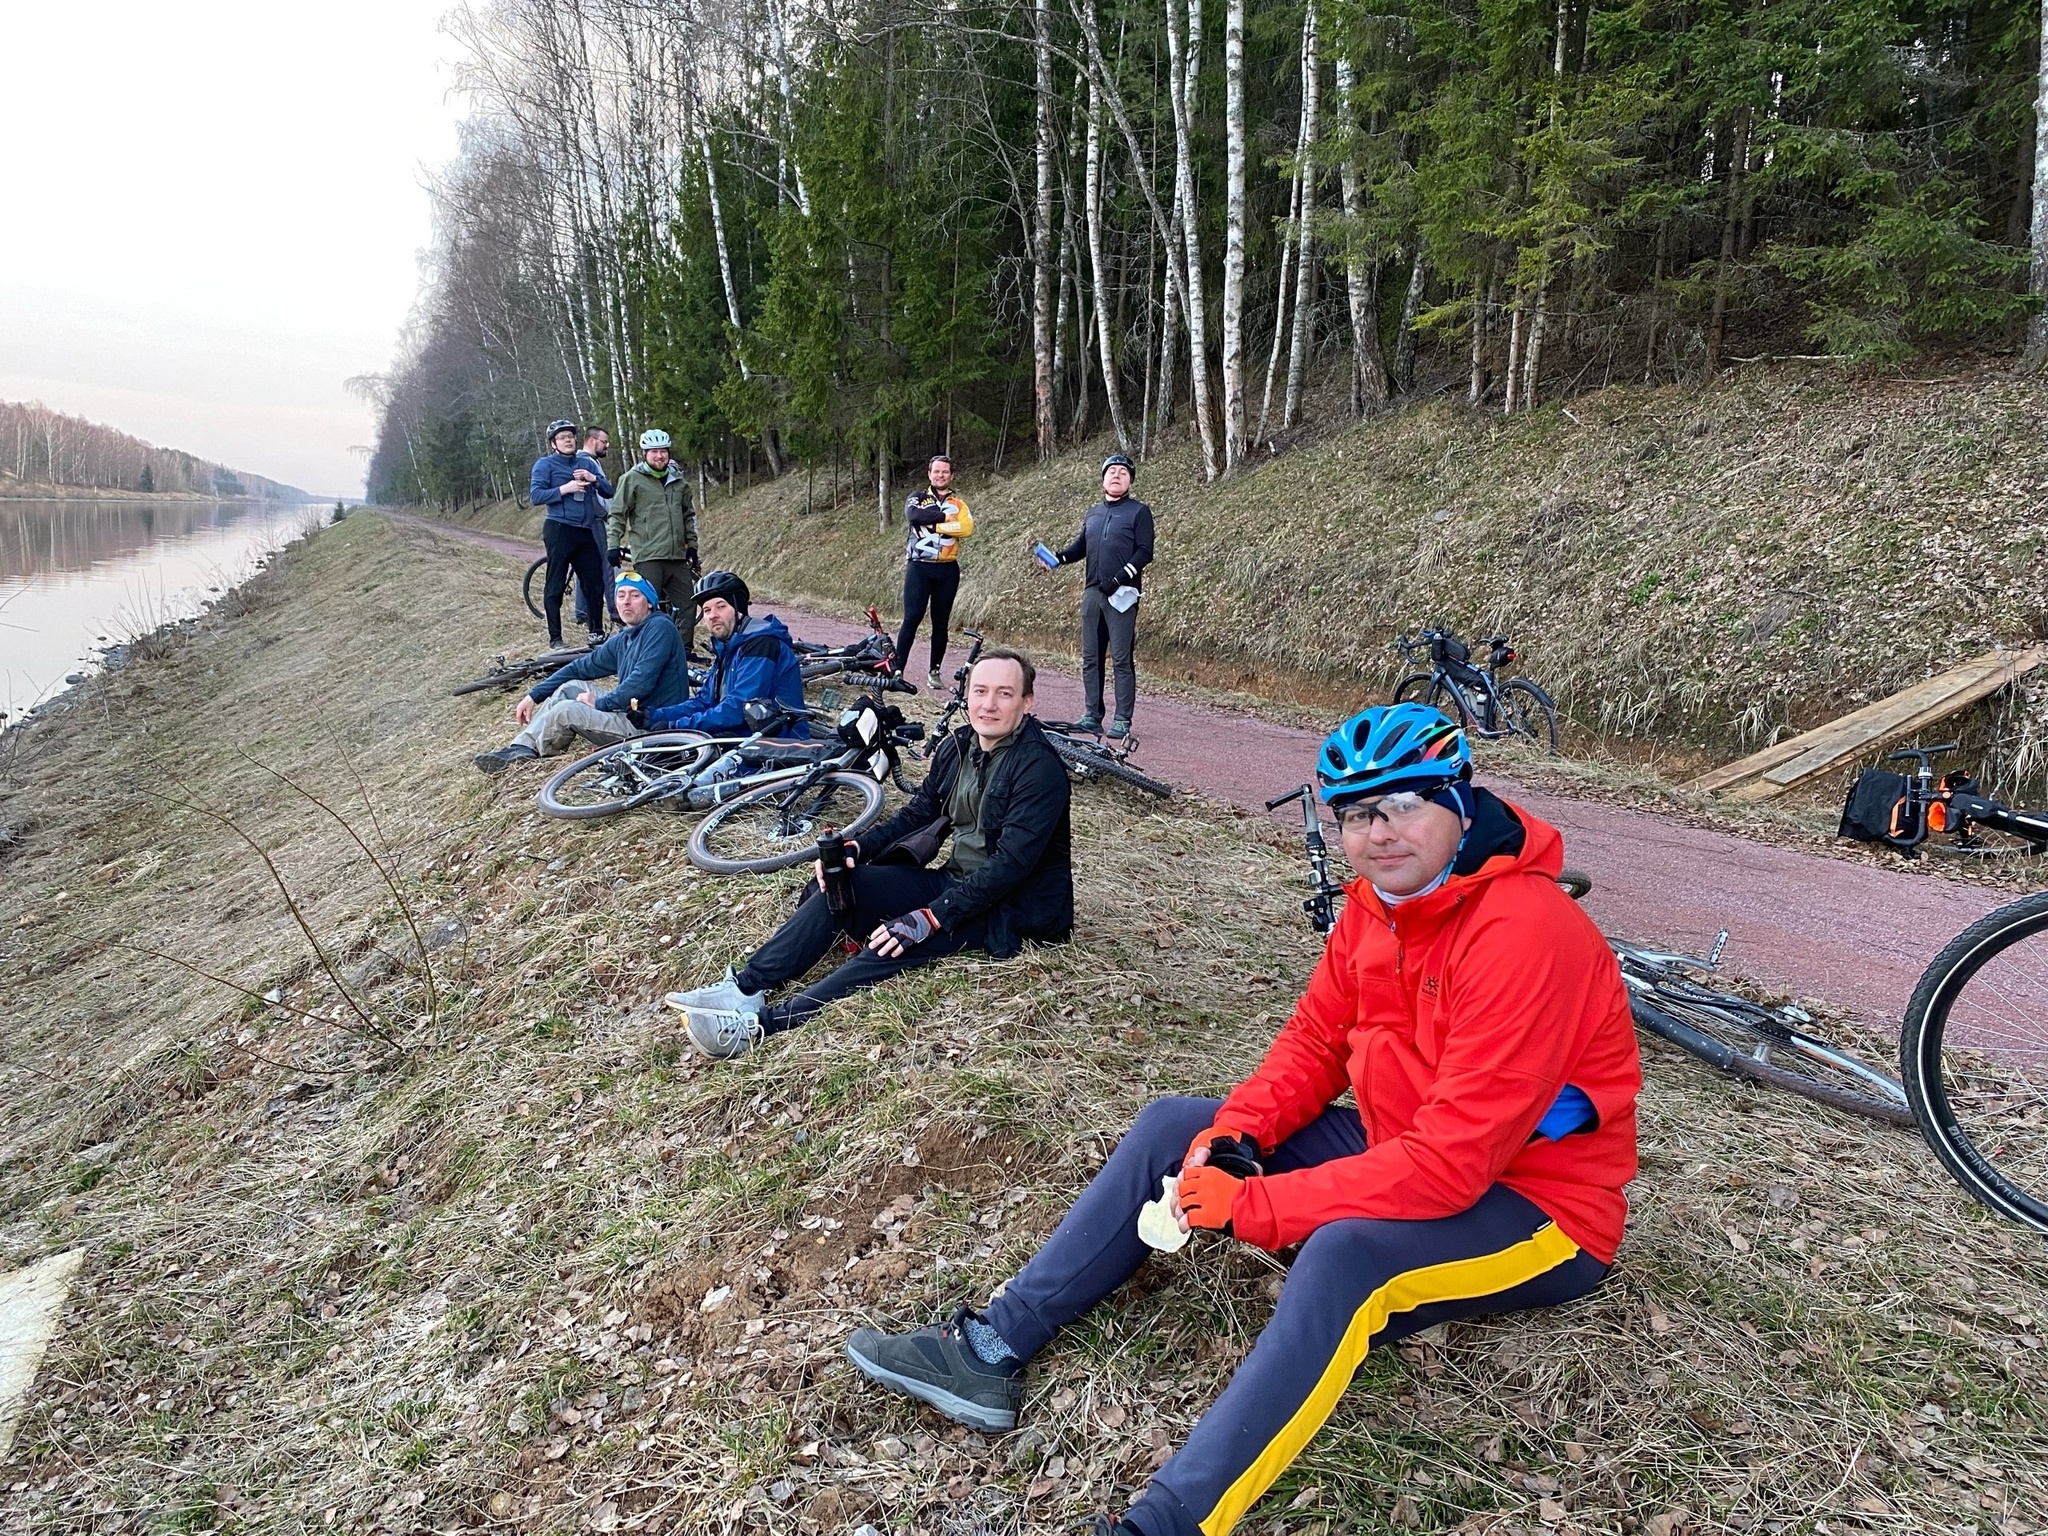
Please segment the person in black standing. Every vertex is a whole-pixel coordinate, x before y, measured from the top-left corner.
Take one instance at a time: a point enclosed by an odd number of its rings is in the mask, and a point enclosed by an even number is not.
[[[544,508],[543,538],[548,560],[543,606],[552,647],[563,647],[561,604],[572,564],[579,584],[588,593],[605,591],[605,560],[599,536],[605,521],[596,501],[615,492],[596,459],[578,451],[575,423],[560,419],[547,428],[551,450],[535,461],[530,478],[530,504]],[[588,619],[590,646],[602,643],[602,612]]]
[[[1114,672],[1115,710],[1107,735],[1118,739],[1130,733],[1136,698],[1135,638],[1143,569],[1154,559],[1154,524],[1150,507],[1130,495],[1135,476],[1134,462],[1120,451],[1105,459],[1102,471],[1104,499],[1087,511],[1079,536],[1055,554],[1059,565],[1084,560],[1085,584],[1081,606],[1081,653],[1086,712],[1075,728],[1090,731],[1102,728],[1105,641]]]
[[[973,532],[973,519],[965,501],[951,490],[954,466],[946,454],[933,455],[928,465],[928,487],[907,498],[905,513],[908,528],[903,605],[903,622],[896,641],[895,666],[899,675],[908,670],[911,644],[929,605],[931,625],[928,685],[936,692],[945,687],[942,673],[951,611],[959,587],[958,545]]]

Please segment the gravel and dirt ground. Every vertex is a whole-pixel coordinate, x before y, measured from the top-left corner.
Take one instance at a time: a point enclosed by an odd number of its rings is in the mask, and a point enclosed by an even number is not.
[[[1160,1265],[1034,1364],[1024,1432],[989,1442],[861,1386],[839,1355],[852,1327],[920,1322],[1012,1273],[1148,1097],[1226,1087],[1261,1051],[1314,961],[1285,828],[1203,795],[1164,805],[1094,785],[1076,795],[1080,924],[1075,940],[1002,965],[957,961],[898,979],[740,1062],[708,1066],[684,1051],[659,994],[707,980],[774,927],[801,877],[713,881],[681,861],[682,824],[658,814],[571,825],[534,814],[537,771],[484,780],[467,759],[507,735],[503,696],[448,697],[493,654],[530,643],[509,560],[446,533],[360,513],[292,551],[214,614],[0,743],[1,1270],[75,1250],[86,1255],[0,1479],[0,1528],[30,1532],[567,1531],[1053,1533],[1125,1498],[1214,1395],[1267,1316],[1278,1269],[1262,1255],[1204,1244]],[[1630,1235],[1615,1275],[1591,1299],[1555,1314],[1458,1326],[1368,1361],[1328,1428],[1240,1530],[1276,1533],[2038,1532],[2048,1526],[2048,1272],[2039,1243],[1970,1205],[1914,1139],[1722,1080],[1651,1043]],[[1142,755],[1166,767],[1163,716]]]

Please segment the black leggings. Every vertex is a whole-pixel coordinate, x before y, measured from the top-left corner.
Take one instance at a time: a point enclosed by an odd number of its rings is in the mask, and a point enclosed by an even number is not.
[[[813,882],[797,910],[737,973],[737,983],[745,992],[772,991],[807,974],[843,935],[862,943],[880,924],[934,902],[948,882],[944,871],[884,865],[858,867],[854,875],[854,911],[836,920]],[[884,957],[865,947],[799,993],[765,1010],[760,1019],[765,1034],[801,1025],[827,1003],[902,972],[968,948],[985,947],[988,919],[977,916],[940,931],[900,956]]]
[[[908,673],[910,648],[929,605],[931,618],[930,651],[930,671],[941,670],[946,649],[950,616],[959,585],[959,567],[956,563],[910,560],[906,562],[903,601],[903,623],[896,640],[895,663],[899,672]]]
[[[551,519],[543,522],[543,540],[548,560],[543,606],[551,643],[559,643],[562,638],[561,607],[571,565],[582,593],[599,594],[606,590],[605,557],[592,530]],[[601,610],[586,621],[593,630],[603,630],[603,615]]]

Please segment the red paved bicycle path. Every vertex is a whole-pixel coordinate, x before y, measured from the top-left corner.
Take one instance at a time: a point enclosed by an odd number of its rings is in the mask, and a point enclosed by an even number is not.
[[[1770,986],[1851,1009],[1870,1021],[1895,1025],[1925,964],[1962,928],[2008,899],[1999,893],[1774,846],[1604,803],[1566,799],[1489,775],[1491,786],[1561,829],[1568,863],[1591,874],[1595,888],[1584,904],[1605,932],[1632,940],[1704,954],[1719,930],[1727,929],[1726,968]],[[1231,712],[1143,696],[1142,654],[1135,765],[1147,773],[1262,815],[1266,798],[1311,778],[1319,735]],[[1078,678],[1050,668],[1039,670],[1039,712],[1049,718],[1073,718],[1083,707]],[[806,639],[836,644],[866,633],[860,625],[776,605],[776,612]],[[529,561],[539,547],[509,536],[388,514]],[[914,648],[913,678],[926,670],[923,639]]]

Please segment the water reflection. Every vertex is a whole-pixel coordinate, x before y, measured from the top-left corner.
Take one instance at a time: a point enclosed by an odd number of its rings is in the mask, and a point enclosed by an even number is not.
[[[130,638],[166,621],[193,614],[220,591],[248,577],[260,557],[280,546],[322,516],[319,506],[231,502],[0,501],[0,709],[14,715],[63,686],[66,677],[83,669],[97,646]]]

